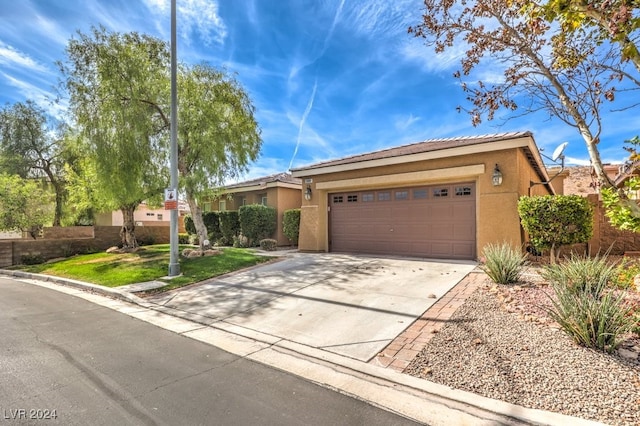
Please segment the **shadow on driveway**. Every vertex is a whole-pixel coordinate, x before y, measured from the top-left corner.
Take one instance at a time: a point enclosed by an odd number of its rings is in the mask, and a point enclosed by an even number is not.
[[[310,254],[296,253],[281,261],[263,265],[218,279],[213,279],[200,284],[148,297],[147,301],[183,312],[196,314],[211,319],[211,323],[229,324],[365,361],[373,357],[476,266],[476,262],[442,261],[375,257],[339,254]]]

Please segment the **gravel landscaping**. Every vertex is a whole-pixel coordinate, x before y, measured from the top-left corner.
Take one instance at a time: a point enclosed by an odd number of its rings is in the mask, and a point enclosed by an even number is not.
[[[624,342],[619,351],[609,354],[578,346],[546,315],[543,306],[549,302],[546,293],[552,291],[533,273],[527,275],[527,282],[509,286],[495,285],[488,279],[484,286],[475,291],[405,370],[405,373],[456,388],[527,407],[552,411],[615,425],[640,425],[640,362],[637,357],[640,347],[640,339],[632,335]]]

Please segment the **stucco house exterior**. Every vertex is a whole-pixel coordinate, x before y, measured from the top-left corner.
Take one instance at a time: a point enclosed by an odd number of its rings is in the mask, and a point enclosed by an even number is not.
[[[302,199],[299,247],[301,251],[324,252],[349,252],[452,259],[478,259],[485,244],[506,241],[518,246],[526,242],[517,211],[519,196],[556,194],[555,186],[562,188],[562,176],[549,183],[551,176],[547,171],[531,132],[514,132],[500,134],[431,140],[319,163],[293,169],[291,176],[302,179],[303,193],[309,194]]]
[[[134,212],[134,220],[136,226],[159,226],[170,227],[170,211],[160,207],[156,208],[150,207],[145,201],[138,206]],[[95,215],[95,226],[116,226],[120,227],[124,224],[121,210],[115,210],[115,211],[99,213]],[[178,226],[179,232],[185,232],[184,227],[184,216],[190,212],[186,202],[182,201],[178,204],[179,220]]]
[[[293,177],[288,173],[279,173],[225,186],[221,194],[214,199],[203,204],[203,211],[215,211],[238,210],[241,206],[251,204],[260,204],[276,208],[277,214],[277,231],[273,238],[277,240],[280,247],[292,244],[283,232],[283,219],[284,211],[301,207],[301,180]]]

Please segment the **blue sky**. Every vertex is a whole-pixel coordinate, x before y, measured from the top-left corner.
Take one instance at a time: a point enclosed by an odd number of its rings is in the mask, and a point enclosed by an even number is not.
[[[474,128],[467,114],[456,113],[456,106],[465,104],[465,95],[451,76],[460,60],[453,55],[437,56],[419,40],[407,34],[407,27],[421,21],[421,0],[178,0],[178,55],[180,61],[194,63],[205,61],[233,72],[253,99],[263,138],[262,154],[245,177],[251,178],[283,171],[311,163],[435,138],[476,135],[509,131],[532,131],[539,146],[549,155],[557,145],[568,140],[567,161],[573,164],[589,163],[586,147],[576,130],[541,113],[504,122],[498,119]],[[103,25],[113,32],[137,31],[170,40],[170,0],[3,0],[0,16],[0,105],[31,99],[47,108],[59,75],[54,61],[63,60],[66,43],[77,30],[87,32],[91,26]],[[639,133],[640,117],[632,110],[614,113],[604,112],[604,131],[599,148],[604,162],[621,162],[627,157],[621,142]],[[64,110],[58,109],[53,112],[64,117]]]

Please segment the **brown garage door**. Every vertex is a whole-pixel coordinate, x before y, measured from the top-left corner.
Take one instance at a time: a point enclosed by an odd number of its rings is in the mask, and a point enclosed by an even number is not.
[[[452,184],[336,193],[329,194],[330,216],[330,241],[331,251],[340,252],[353,252],[458,259],[474,259],[476,255],[475,202],[475,185],[471,183]]]

